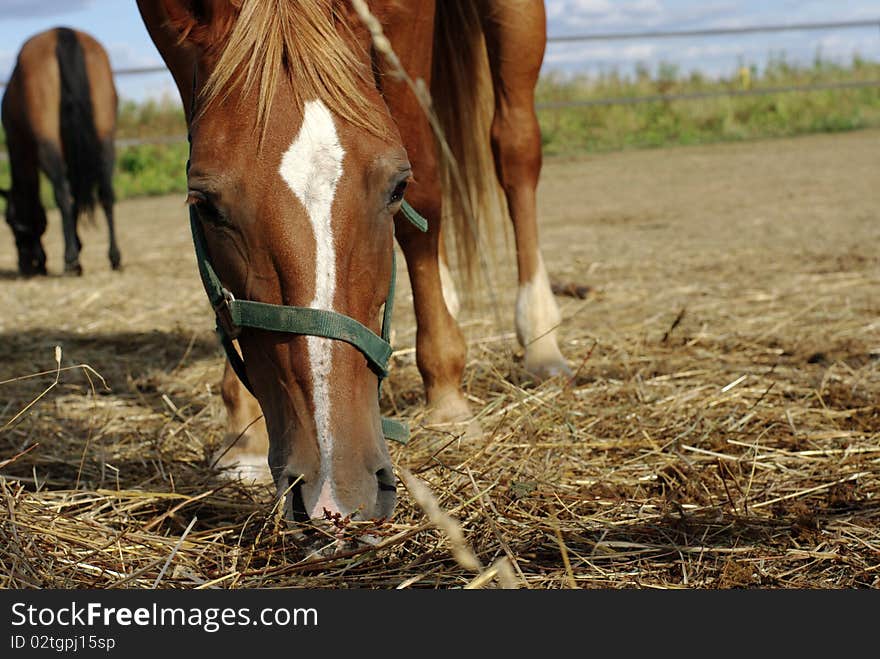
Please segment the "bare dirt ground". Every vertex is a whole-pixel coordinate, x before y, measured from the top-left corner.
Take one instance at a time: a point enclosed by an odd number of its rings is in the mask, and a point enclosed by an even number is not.
[[[421,428],[422,392],[414,362],[411,300],[404,276],[395,318],[397,355],[382,408],[409,421],[415,430],[410,446],[391,448],[394,461],[428,483],[442,508],[458,520],[482,568],[457,563],[445,532],[435,527],[403,485],[396,518],[380,528],[381,545],[330,558],[302,554],[291,530],[273,514],[269,488],[224,481],[208,462],[209,449],[223,438],[224,411],[217,391],[223,365],[195,265],[182,198],[148,199],[120,204],[117,215],[125,272],[109,271],[103,225],[84,229],[83,279],[60,278],[62,248],[58,218],[52,214],[47,238],[50,278],[17,280],[11,236],[0,242],[0,516],[0,586],[13,587],[461,587],[469,584],[529,587],[878,588],[880,580],[880,131],[776,141],[624,153],[546,162],[540,192],[543,246],[554,278],[591,287],[586,299],[562,297],[562,348],[578,377],[534,387],[521,370],[512,329],[514,282],[510,252],[501,252],[494,284],[497,314],[484,294],[461,318],[471,345],[465,385],[486,433],[466,443]],[[62,348],[62,371],[56,375],[55,345]]]

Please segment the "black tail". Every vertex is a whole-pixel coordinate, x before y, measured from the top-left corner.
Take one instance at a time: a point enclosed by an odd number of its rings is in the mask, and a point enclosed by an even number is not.
[[[101,176],[101,147],[95,126],[89,81],[83,49],[73,29],[57,28],[57,40],[56,53],[59,64],[61,93],[60,114],[60,130],[65,162],[76,214],[85,213],[92,217],[95,204],[95,192]]]

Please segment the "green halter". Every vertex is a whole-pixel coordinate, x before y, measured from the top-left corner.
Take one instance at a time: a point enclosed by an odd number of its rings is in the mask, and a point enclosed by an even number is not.
[[[210,261],[204,235],[194,207],[190,206],[190,223],[199,271],[205,290],[215,312],[218,336],[232,368],[244,386],[254,395],[243,360],[232,343],[244,327],[300,335],[320,337],[347,342],[360,350],[379,379],[379,388],[388,373],[388,362],[392,353],[390,342],[390,329],[396,283],[396,257],[393,250],[390,288],[386,299],[380,336],[359,322],[349,317],[329,310],[269,304],[236,299],[222,284]],[[409,431],[404,423],[382,417],[382,428],[385,438],[404,444],[409,440]],[[419,230],[426,233],[429,223],[404,200],[401,209],[403,216]],[[196,97],[196,80],[194,71],[193,88],[193,111]],[[188,136],[191,156],[192,138],[191,132]],[[191,165],[189,159],[185,168],[188,174]]]
[[[381,336],[354,319],[332,311],[311,308],[269,304],[237,299],[222,284],[210,261],[203,232],[194,208],[190,206],[190,223],[199,271],[205,290],[215,312],[217,323],[217,332],[231,366],[245,387],[253,394],[253,389],[247,375],[244,362],[232,342],[244,327],[299,335],[314,336],[343,341],[356,347],[366,358],[370,366],[378,376],[380,385],[388,373],[388,362],[393,350],[389,342],[391,321],[396,283],[396,257],[392,251],[392,269],[390,286],[384,309]],[[383,417],[382,422],[383,435],[388,439],[404,444],[408,441],[409,433],[406,424]],[[428,229],[427,221],[408,204],[403,201],[402,214],[422,232]]]

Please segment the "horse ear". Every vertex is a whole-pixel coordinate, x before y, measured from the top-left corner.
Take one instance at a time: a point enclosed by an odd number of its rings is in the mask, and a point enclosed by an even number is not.
[[[168,25],[177,32],[181,43],[188,42],[204,50],[219,46],[223,42],[239,12],[241,4],[239,0],[161,0],[168,18]]]

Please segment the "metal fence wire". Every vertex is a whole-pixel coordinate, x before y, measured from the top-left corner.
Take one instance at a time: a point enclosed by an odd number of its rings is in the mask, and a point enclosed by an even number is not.
[[[822,22],[748,26],[740,27],[638,32],[625,32],[596,34],[564,35],[552,36],[548,38],[548,43],[632,40],[650,40],[657,39],[703,37],[745,34],[802,31],[824,31],[829,30],[880,27],[880,18],[873,19],[833,22]]]
[[[538,110],[556,110],[568,108],[581,108],[633,105],[662,102],[701,100],[728,97],[745,97],[770,95],[784,93],[805,93],[809,92],[874,88],[880,87],[880,80],[842,81],[799,85],[762,87],[749,89],[721,89],[711,91],[602,98],[538,103]],[[801,23],[702,29],[567,35],[559,35],[548,38],[549,43],[601,42],[632,40],[645,40],[708,37],[780,32],[800,32],[880,28],[880,18],[833,22]]]

